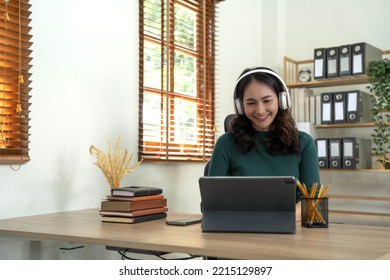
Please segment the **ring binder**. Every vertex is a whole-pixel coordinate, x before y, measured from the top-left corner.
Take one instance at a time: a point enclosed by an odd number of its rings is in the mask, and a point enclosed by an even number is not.
[[[367,139],[351,137],[352,138],[343,138],[342,141],[343,148],[342,149],[343,153],[342,154],[342,168],[344,169],[371,168],[371,140]]]
[[[345,77],[352,76],[352,45],[348,44],[350,45],[344,45],[339,47],[339,76],[341,77]]]
[[[321,124],[332,124],[333,122],[333,104],[332,106],[333,100],[333,94],[331,93],[321,93]]]
[[[328,147],[328,141],[330,140],[323,138],[325,139],[318,138],[317,140],[316,138],[316,142],[318,157],[318,164],[320,169],[328,169],[329,167]]]
[[[369,94],[359,90],[350,91],[346,92],[346,119],[347,123],[364,122],[369,122],[372,118],[372,114],[371,110],[372,106],[372,102]]]
[[[343,92],[337,92],[333,94],[333,122],[336,123],[345,123],[346,121],[345,99],[345,93]]]
[[[339,64],[338,66],[339,60],[339,51],[338,47],[336,47],[326,48],[327,73],[327,78],[332,78],[339,77]]]
[[[341,157],[342,153],[341,148],[342,150],[341,139],[339,138],[331,138],[333,139],[329,139],[329,168],[336,169],[340,169],[341,167]]]
[[[382,57],[383,51],[369,44],[363,42],[361,43],[356,43],[352,45],[352,75],[360,75],[367,74],[367,70],[369,62],[376,60],[380,60]]]
[[[314,79],[318,80],[327,78],[326,77],[326,49],[324,48],[316,48],[318,49],[314,49]]]

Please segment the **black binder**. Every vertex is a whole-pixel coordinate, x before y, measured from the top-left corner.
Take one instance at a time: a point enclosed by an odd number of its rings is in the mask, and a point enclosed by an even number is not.
[[[352,45],[344,45],[339,47],[339,76],[341,77],[345,77],[352,76]]]
[[[326,48],[327,74],[327,78],[334,78],[339,77],[339,64],[338,66],[339,60],[339,48],[337,47]]]
[[[371,139],[365,139],[352,137],[350,138],[343,138],[342,141],[343,148],[342,149],[342,169],[355,169],[360,168],[358,169],[365,168],[370,169],[372,165],[371,162]]]
[[[363,122],[367,122],[371,121],[373,115],[371,110],[372,108],[372,103],[371,98],[369,94],[358,90],[351,91],[345,92],[346,96],[346,119],[347,123]]]
[[[345,96],[345,92],[337,92],[333,93],[333,123],[345,123],[346,121],[346,107]]]
[[[318,156],[318,164],[320,169],[328,169],[329,167],[329,147],[328,142],[330,141],[326,138],[320,138],[316,139],[317,152]]]
[[[341,167],[342,146],[342,139],[340,138],[332,138],[330,139],[329,140],[329,168],[334,169],[340,169]]]
[[[332,124],[333,122],[333,93],[321,93],[321,124]]]
[[[316,48],[318,49],[314,49],[314,76],[313,74],[314,79],[318,80],[325,79],[326,77],[326,49],[324,48]]]
[[[356,43],[352,45],[352,75],[360,75],[367,74],[367,70],[369,62],[382,59],[382,57],[383,51],[369,44],[363,42],[361,43]]]

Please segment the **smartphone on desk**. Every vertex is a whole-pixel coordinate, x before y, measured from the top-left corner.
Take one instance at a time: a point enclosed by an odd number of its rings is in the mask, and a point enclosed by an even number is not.
[[[200,218],[182,218],[184,219],[167,220],[166,223],[167,225],[184,226],[200,223],[202,219]]]

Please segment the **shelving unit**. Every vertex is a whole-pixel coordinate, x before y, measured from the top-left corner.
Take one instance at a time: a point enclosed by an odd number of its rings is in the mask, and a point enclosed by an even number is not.
[[[306,82],[298,82],[298,76],[299,70],[303,67],[308,67],[311,69],[313,69],[314,60],[303,60],[299,61],[285,56],[284,59],[284,71],[283,73],[286,84],[290,89],[297,88],[321,88],[334,87],[356,85],[368,84],[368,79],[367,75],[352,76],[340,78],[333,78],[329,79],[317,80]],[[373,122],[360,122],[358,123],[351,123],[329,124],[316,124],[315,127],[317,129],[324,129],[347,128],[374,128],[375,126]],[[383,172],[390,172],[390,170],[380,169],[374,169],[372,170]],[[390,55],[390,50],[383,51],[383,56]],[[356,169],[357,172],[361,169]]]
[[[342,78],[332,79],[320,81],[300,82],[287,83],[288,88],[296,88],[301,87],[312,88],[325,87],[334,86],[351,85],[368,83],[368,79],[367,76],[360,76],[362,77],[358,77],[350,78],[351,77],[346,78]]]
[[[371,225],[390,226],[390,188],[388,183],[390,170],[380,169],[321,169],[321,180],[323,184],[331,183],[329,195],[330,199],[330,205],[329,210],[331,222],[366,224]],[[297,88],[303,88],[318,89],[322,88],[350,86],[368,84],[368,79],[367,75],[328,79],[305,82],[298,82],[298,76],[299,70],[304,67],[308,67],[313,71],[314,60],[304,60],[298,61],[284,56],[284,79],[287,85],[290,89]],[[371,138],[372,131],[375,126],[373,122],[364,122],[360,123],[318,124],[314,126],[315,130],[323,136],[336,134],[340,135],[347,133],[354,135],[358,134],[364,134],[367,138]],[[385,57],[390,54],[390,49],[382,53]]]
[[[361,127],[373,127],[375,126],[373,122],[362,122],[360,123],[349,123],[331,124],[325,124],[315,125],[315,128],[348,128]]]
[[[283,74],[284,80],[289,88],[296,88],[300,87],[309,88],[325,87],[334,86],[350,85],[363,84],[368,83],[368,79],[367,75],[353,76],[349,77],[337,78],[318,80],[307,82],[299,82],[298,77],[299,70],[303,67],[307,66],[311,69],[313,69],[314,60],[295,60],[291,58],[284,56],[284,67]],[[382,52],[384,57],[390,55],[390,50],[386,50]]]

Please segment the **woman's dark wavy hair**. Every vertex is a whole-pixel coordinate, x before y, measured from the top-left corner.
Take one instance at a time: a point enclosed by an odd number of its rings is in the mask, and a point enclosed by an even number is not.
[[[290,109],[284,111],[279,109],[271,128],[272,133],[267,142],[267,151],[271,154],[292,154],[299,153],[300,149],[298,133],[295,122],[291,115]],[[240,151],[245,154],[256,147],[257,144],[255,134],[256,130],[254,129],[250,120],[244,115],[237,115],[232,121],[231,126],[231,130],[238,145]],[[285,91],[279,79],[269,73],[256,72],[245,77],[236,85],[235,92],[235,97],[239,98],[243,101],[244,92],[249,83],[254,80],[271,87],[279,99],[279,92]],[[263,69],[272,70],[267,68],[259,67],[257,68],[247,68],[241,73],[240,77],[249,71],[257,69]]]

